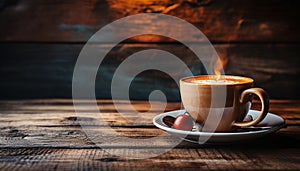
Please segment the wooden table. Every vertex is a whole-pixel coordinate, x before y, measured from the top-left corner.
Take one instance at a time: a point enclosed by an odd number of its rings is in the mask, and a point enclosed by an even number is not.
[[[235,144],[217,145],[197,145],[186,142],[182,142],[168,152],[153,158],[143,159],[131,159],[118,157],[110,154],[96,145],[86,136],[78,122],[81,119],[91,120],[94,118],[78,118],[74,111],[72,100],[53,99],[49,100],[36,100],[0,101],[0,157],[0,170],[93,170],[201,170],[231,170],[235,169],[242,170],[300,170],[300,100],[271,100],[271,104],[270,111],[283,117],[286,121],[287,127],[283,128],[279,131],[275,133],[262,138],[245,142]],[[98,104],[102,110],[102,115],[115,130],[123,135],[133,138],[147,138],[164,133],[154,126],[151,119],[159,113],[151,112],[144,114],[146,123],[138,125],[132,125],[118,115],[113,104],[110,100],[99,100]],[[149,103],[141,101],[132,101],[134,108],[140,111],[148,111]],[[174,110],[180,108],[180,103],[167,103],[166,111]],[[112,146],[111,149],[119,149],[126,153],[127,149],[123,146]],[[125,101],[116,101],[126,109],[129,103]],[[89,101],[82,101],[83,106],[89,109]],[[252,109],[259,109],[259,103],[254,102]],[[158,102],[154,104],[154,108],[159,108],[162,104]],[[145,147],[144,151],[148,151]]]

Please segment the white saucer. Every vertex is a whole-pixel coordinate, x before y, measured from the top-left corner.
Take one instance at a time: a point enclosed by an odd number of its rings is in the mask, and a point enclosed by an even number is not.
[[[176,117],[177,115],[184,114],[185,110],[170,111],[172,112],[163,113],[158,115],[153,118],[153,124],[157,127],[175,136],[187,141],[200,144],[205,143],[225,143],[239,141],[244,140],[261,137],[261,136],[272,133],[278,130],[283,127],[284,127],[285,123],[284,119],[277,115],[270,113],[268,113],[264,120],[254,127],[241,128],[240,131],[219,133],[201,132],[187,131],[175,129],[167,126],[163,121],[163,117],[168,116]],[[259,115],[260,111],[250,110],[248,114],[254,119]]]

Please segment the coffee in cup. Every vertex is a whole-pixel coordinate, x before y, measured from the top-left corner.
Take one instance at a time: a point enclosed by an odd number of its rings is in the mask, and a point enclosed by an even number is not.
[[[201,131],[210,132],[225,132],[230,131],[236,127],[246,127],[255,125],[264,119],[268,112],[269,106],[269,99],[267,94],[262,88],[253,88],[253,84],[254,80],[250,78],[238,76],[227,76],[223,75],[219,77],[212,75],[205,75],[201,76],[195,76],[183,78],[180,81],[180,92],[183,105],[185,109],[191,116],[195,120],[199,123],[204,125],[203,130]],[[249,111],[253,95],[258,96],[262,104],[262,108],[258,117],[251,121],[247,122],[242,122],[246,115]]]

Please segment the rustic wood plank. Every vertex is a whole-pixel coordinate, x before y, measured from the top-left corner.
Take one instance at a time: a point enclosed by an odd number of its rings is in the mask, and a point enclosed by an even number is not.
[[[69,111],[72,106],[72,100],[60,99],[42,99],[40,100],[0,101],[0,114],[1,118],[0,123],[0,147],[49,147],[72,148],[88,148],[97,146],[88,138],[87,138],[78,121],[87,125],[99,118],[78,117],[73,111]],[[261,139],[247,142],[250,146],[256,146],[261,148],[285,147],[295,148],[300,141],[299,137],[300,129],[299,125],[300,115],[299,107],[300,101],[292,100],[271,100],[271,106],[270,111],[280,115],[286,119],[287,127],[274,134]],[[143,124],[132,124],[129,120],[135,118],[134,114],[128,114],[126,119],[116,113],[102,113],[100,117],[104,119],[115,131],[122,135],[133,138],[148,138],[162,134],[163,132],[155,127],[152,123],[152,118],[159,113],[153,112],[148,112],[143,115]],[[85,127],[85,130],[94,131],[99,134],[99,131],[103,132],[107,132],[108,128],[100,124],[98,125]],[[167,136],[163,136],[157,145],[165,148],[169,147],[168,142],[176,141]],[[118,142],[104,145],[107,147],[121,147],[128,142],[119,139]],[[110,100],[97,100],[99,106],[103,105],[107,107],[115,108]],[[132,101],[133,106],[137,105],[140,109],[149,107],[146,102],[140,101]],[[180,107],[180,103],[168,103],[166,110],[175,110]],[[118,100],[116,104],[122,104],[121,108],[128,108],[129,103],[123,100]],[[118,139],[118,137],[107,135],[99,135],[97,141],[105,138]],[[90,108],[89,100],[81,100],[83,108]],[[189,143],[183,142],[177,147],[194,147],[194,145]],[[253,106],[256,110],[260,106],[259,101],[254,101]],[[163,103],[160,102],[153,102],[154,109]],[[46,110],[56,108],[56,111],[48,112]],[[282,111],[286,106],[292,110]],[[148,144],[142,144],[141,147],[146,148]],[[29,108],[31,112],[27,113]],[[298,113],[289,113],[295,111]]]
[[[49,97],[62,98],[71,98],[72,74],[79,53],[83,45],[81,44],[2,44],[0,47],[1,54],[0,73],[0,94],[2,99],[15,98],[45,98]],[[226,61],[225,72],[227,74],[248,76],[254,78],[256,82],[256,86],[262,87],[268,91],[271,98],[290,99],[299,99],[300,95],[298,89],[300,85],[298,77],[300,73],[298,52],[299,44],[292,44],[288,45],[282,44],[240,44],[236,45],[218,44],[214,46],[218,51],[222,59]],[[96,81],[96,94],[98,98],[110,98],[110,84],[113,74],[120,63],[129,56],[139,51],[147,49],[159,49],[171,52],[186,63],[194,74],[201,74],[205,73],[200,61],[185,47],[179,44],[121,44],[113,49],[106,57],[98,72],[99,76]],[[130,93],[132,99],[137,99],[141,100],[148,99],[150,92],[156,89],[162,90],[166,94],[168,101],[179,101],[180,97],[178,88],[174,81],[167,75],[160,72],[148,72],[139,75],[135,78],[140,81],[132,82]],[[107,45],[101,44],[96,46],[100,51],[106,49]],[[170,74],[177,76],[185,72],[179,70],[179,69]],[[210,59],[206,59],[203,63],[210,63]]]
[[[166,111],[177,110],[181,108],[181,103],[167,103],[166,108],[160,111],[162,102],[152,102],[152,111],[148,112],[150,106],[148,102],[144,101],[137,101],[127,102],[124,100],[118,100],[115,105],[118,105],[119,107],[126,115],[122,116],[115,111],[115,107],[111,100],[98,100],[97,102],[100,109],[104,109],[99,116],[95,115],[90,115],[94,118],[90,118],[76,114],[74,110],[72,100],[54,99],[46,99],[42,100],[26,100],[4,101],[0,101],[0,113],[1,115],[0,126],[8,126],[12,125],[17,126],[25,125],[42,126],[44,125],[53,126],[63,125],[68,126],[74,126],[78,125],[78,121],[87,122],[102,118],[112,126],[139,126],[133,124],[129,121],[136,117],[135,111],[132,111],[130,106],[137,111],[142,111],[146,113],[141,116],[144,122],[143,125],[152,125],[152,118],[161,112]],[[286,119],[288,125],[298,124],[300,119],[300,112],[298,108],[300,105],[300,100],[270,100],[270,112],[274,113],[281,116]],[[91,108],[90,100],[81,100],[81,109],[86,115],[94,111],[90,111],[87,109]],[[252,109],[260,110],[260,101],[254,100],[252,104]],[[63,104],[56,105],[61,102]]]
[[[1,170],[39,170],[43,169],[50,170],[72,170],[76,169],[81,170],[89,170],[93,169],[108,170],[191,170],[199,169],[204,170],[234,170],[232,169],[242,170],[296,170],[300,168],[299,161],[299,149],[286,149],[277,151],[266,149],[260,149],[259,153],[255,152],[251,149],[243,148],[236,148],[232,149],[228,148],[214,149],[215,148],[183,149],[174,149],[160,156],[154,158],[141,160],[129,159],[124,159],[113,156],[100,149],[64,149],[42,148],[33,148],[29,149],[25,148],[21,148],[17,149],[1,149],[0,153],[2,162],[0,164]],[[125,153],[129,150],[121,149]]]
[[[48,0],[29,0],[25,1],[17,0],[2,0],[0,6],[1,13],[0,16],[0,41],[17,41],[70,42],[85,42],[98,30],[103,26],[113,21],[129,15],[152,12],[172,15],[190,22],[204,32],[211,41],[218,42],[240,42],[244,41],[267,42],[299,42],[300,36],[298,32],[299,24],[299,10],[298,12],[299,1],[295,0],[287,0],[283,1],[279,0],[265,1],[256,0],[246,1],[232,0],[228,1],[216,0],[201,1],[185,0],[176,0],[171,2],[167,0],[145,1],[112,0],[108,1],[97,1],[91,0],[87,1],[73,0],[54,1]],[[133,41],[144,42],[173,41],[162,37],[152,36],[141,36],[133,39]],[[169,26],[169,22],[163,22],[149,28],[159,30]],[[177,27],[178,32],[182,34],[182,39],[186,39],[186,35],[183,31],[181,27]],[[141,23],[145,25],[145,18],[141,18],[142,22],[134,21],[136,23]],[[190,41],[197,40],[197,37],[193,37]],[[147,22],[152,24],[152,21]]]
[[[103,135],[100,133],[109,130],[104,127],[85,127],[84,131],[80,126],[75,127],[68,125],[49,126],[45,125],[20,125],[22,126],[14,125],[8,126],[6,127],[1,125],[0,136],[1,134],[0,143],[0,148],[25,148],[42,147],[65,148],[92,148],[99,147],[94,143],[99,143],[102,147],[109,148],[129,148],[131,143],[121,137],[124,136],[134,139],[148,139],[160,135],[162,136],[154,142],[148,142],[144,141],[134,146],[134,148],[140,149],[145,148],[170,148],[179,140],[169,135],[161,135],[164,132],[153,126],[151,127],[112,127],[116,132],[120,134],[119,136],[109,135]],[[212,146],[222,146],[226,147],[235,146],[241,146],[239,147],[249,146],[249,148],[286,148],[298,148],[298,144],[300,143],[299,133],[300,129],[298,122],[297,126],[288,126],[287,128],[283,128],[279,131],[273,134],[257,139],[232,143],[225,143]],[[193,148],[198,145],[183,141],[175,147],[180,148]],[[87,137],[85,131],[96,132],[97,138],[93,137]],[[205,145],[200,145],[200,147],[210,147],[211,145],[207,144]],[[111,140],[108,144],[107,140]]]

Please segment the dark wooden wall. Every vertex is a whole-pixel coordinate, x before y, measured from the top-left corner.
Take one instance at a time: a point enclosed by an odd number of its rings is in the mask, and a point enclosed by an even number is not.
[[[256,79],[256,85],[267,90],[272,98],[287,99],[299,99],[300,76],[300,61],[299,57],[300,41],[299,27],[300,23],[300,0],[271,0],[267,1],[255,0],[157,0],[64,0],[57,1],[50,0],[0,0],[0,50],[1,54],[0,73],[0,99],[36,98],[72,98],[72,76],[75,63],[81,49],[88,39],[103,26],[115,20],[129,15],[147,12],[152,12],[168,14],[181,18],[195,25],[208,37],[222,57],[227,61],[225,73],[230,74],[248,76]],[[157,36],[138,36],[120,44],[110,52],[99,72],[104,72],[107,77],[96,82],[96,93],[98,98],[109,98],[111,77],[118,64],[126,57],[141,50],[153,48],[170,51],[179,57],[189,65],[195,74],[201,73],[196,69],[199,64],[193,62],[193,55],[186,47],[169,39]],[[180,101],[178,88],[167,76],[158,72],[138,75],[144,80],[132,84],[131,95],[132,99],[146,99],[152,89],[158,88],[163,90],[171,101]],[[105,49],[108,42],[98,42],[99,49]],[[154,86],[144,86],[149,84]],[[163,28],[164,24],[159,27]]]

